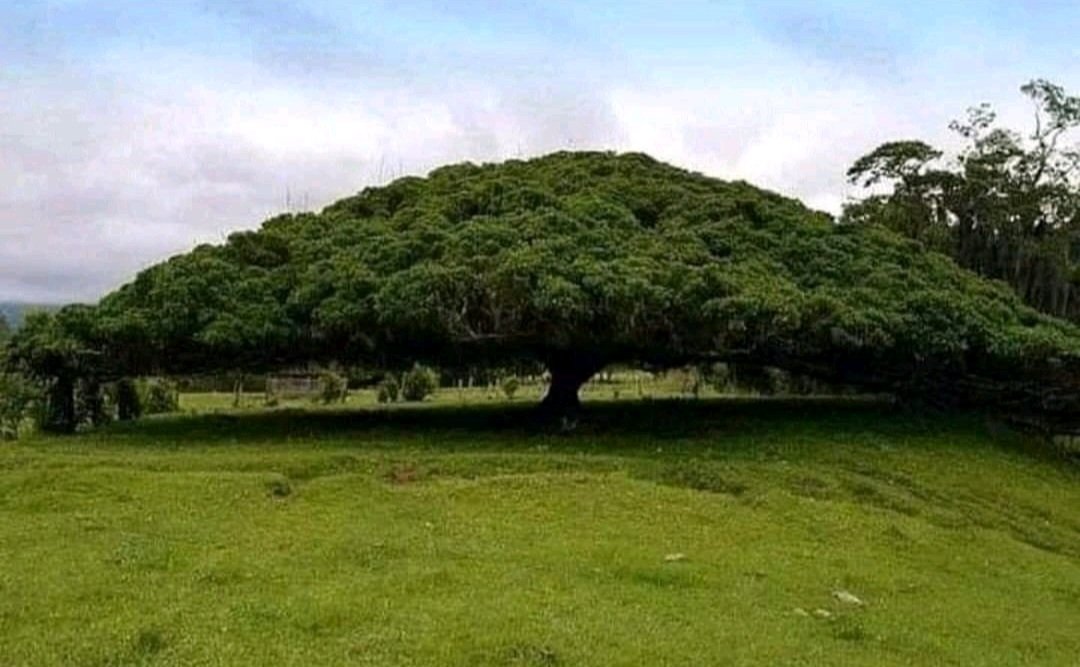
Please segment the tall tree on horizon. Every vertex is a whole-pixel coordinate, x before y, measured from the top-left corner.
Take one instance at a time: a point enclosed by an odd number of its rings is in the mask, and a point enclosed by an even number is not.
[[[847,173],[851,182],[878,191],[846,207],[842,222],[881,224],[953,257],[961,266],[1010,284],[1027,303],[1048,314],[1080,321],[1080,142],[1080,99],[1047,80],[1033,80],[1020,89],[1034,104],[1034,126],[1027,135],[998,126],[996,113],[986,103],[969,109],[967,118],[949,125],[965,142],[964,149],[948,160],[943,152],[917,140],[887,142],[857,161]]]

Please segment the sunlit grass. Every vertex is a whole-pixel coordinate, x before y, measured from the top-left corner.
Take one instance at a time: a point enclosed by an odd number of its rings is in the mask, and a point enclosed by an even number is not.
[[[703,381],[694,382],[694,378],[680,371],[655,374],[642,371],[624,370],[596,376],[582,387],[580,394],[584,402],[607,402],[653,400],[676,398],[694,399],[743,398],[757,395],[743,388],[729,387],[718,389]],[[269,396],[263,392],[245,392],[239,396],[239,405],[233,392],[187,392],[180,395],[181,410],[191,413],[218,413],[234,411],[261,411],[271,407],[281,409],[327,409],[385,407],[417,407],[402,400],[389,406],[379,404],[377,387],[350,389],[344,402],[322,405],[316,396]],[[519,389],[508,399],[498,382],[487,385],[443,387],[424,400],[424,405],[469,406],[509,403],[534,403],[541,399],[546,390],[546,381],[539,377],[520,378]]]
[[[557,435],[534,425],[526,398],[509,407],[484,398],[471,405],[382,410],[359,403],[342,408],[164,417],[65,439],[37,439],[0,449],[0,664],[13,665],[1075,665],[1080,651],[1080,474],[1021,436],[990,426],[980,418],[907,414],[886,405],[831,401],[665,401],[591,404],[577,432]],[[840,591],[855,595],[863,605],[838,600]]]

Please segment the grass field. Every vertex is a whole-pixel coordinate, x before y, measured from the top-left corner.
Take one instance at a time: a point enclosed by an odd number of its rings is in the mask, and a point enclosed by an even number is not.
[[[1080,661],[1080,471],[1039,451],[1033,442],[970,417],[919,416],[868,402],[715,400],[592,403],[579,430],[563,436],[532,429],[524,398],[516,404],[434,405],[419,409],[278,410],[156,418],[65,439],[36,438],[0,447],[0,665],[1077,665]],[[185,398],[186,408],[199,411],[227,408],[206,396]]]

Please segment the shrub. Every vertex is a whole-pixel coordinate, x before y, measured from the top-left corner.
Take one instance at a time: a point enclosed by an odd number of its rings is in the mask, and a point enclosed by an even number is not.
[[[502,380],[501,385],[502,392],[508,400],[513,400],[515,395],[520,387],[520,383],[517,377],[513,376],[508,376]]]
[[[173,413],[179,411],[179,394],[173,382],[162,378],[151,378],[142,382],[139,393],[144,413],[149,415]]]
[[[731,389],[732,381],[732,374],[731,369],[726,363],[716,363],[701,369],[700,372],[707,382],[717,393],[722,394],[728,393]]]
[[[391,403],[397,401],[400,393],[400,386],[396,378],[392,375],[387,375],[385,379],[379,384],[377,397],[378,403]]]
[[[776,395],[787,395],[791,393],[791,377],[789,373],[782,369],[773,367],[767,367],[766,372],[769,377],[769,385],[771,394]]]
[[[402,380],[401,393],[403,400],[413,402],[423,401],[428,396],[436,391],[438,384],[437,376],[433,370],[419,364],[415,364],[412,369],[405,373]]]
[[[333,371],[325,370],[319,374],[319,389],[318,400],[327,405],[336,402],[345,402],[348,390],[347,383],[347,379],[342,375]]]
[[[30,416],[38,396],[38,388],[29,380],[22,375],[5,373],[0,372],[0,441],[18,438],[22,426]]]

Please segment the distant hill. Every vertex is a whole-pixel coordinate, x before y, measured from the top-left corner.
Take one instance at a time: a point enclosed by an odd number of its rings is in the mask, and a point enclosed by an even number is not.
[[[0,312],[12,327],[17,328],[21,325],[25,317],[26,313],[41,310],[51,311],[59,309],[61,306],[57,304],[48,304],[17,302],[0,302]]]

